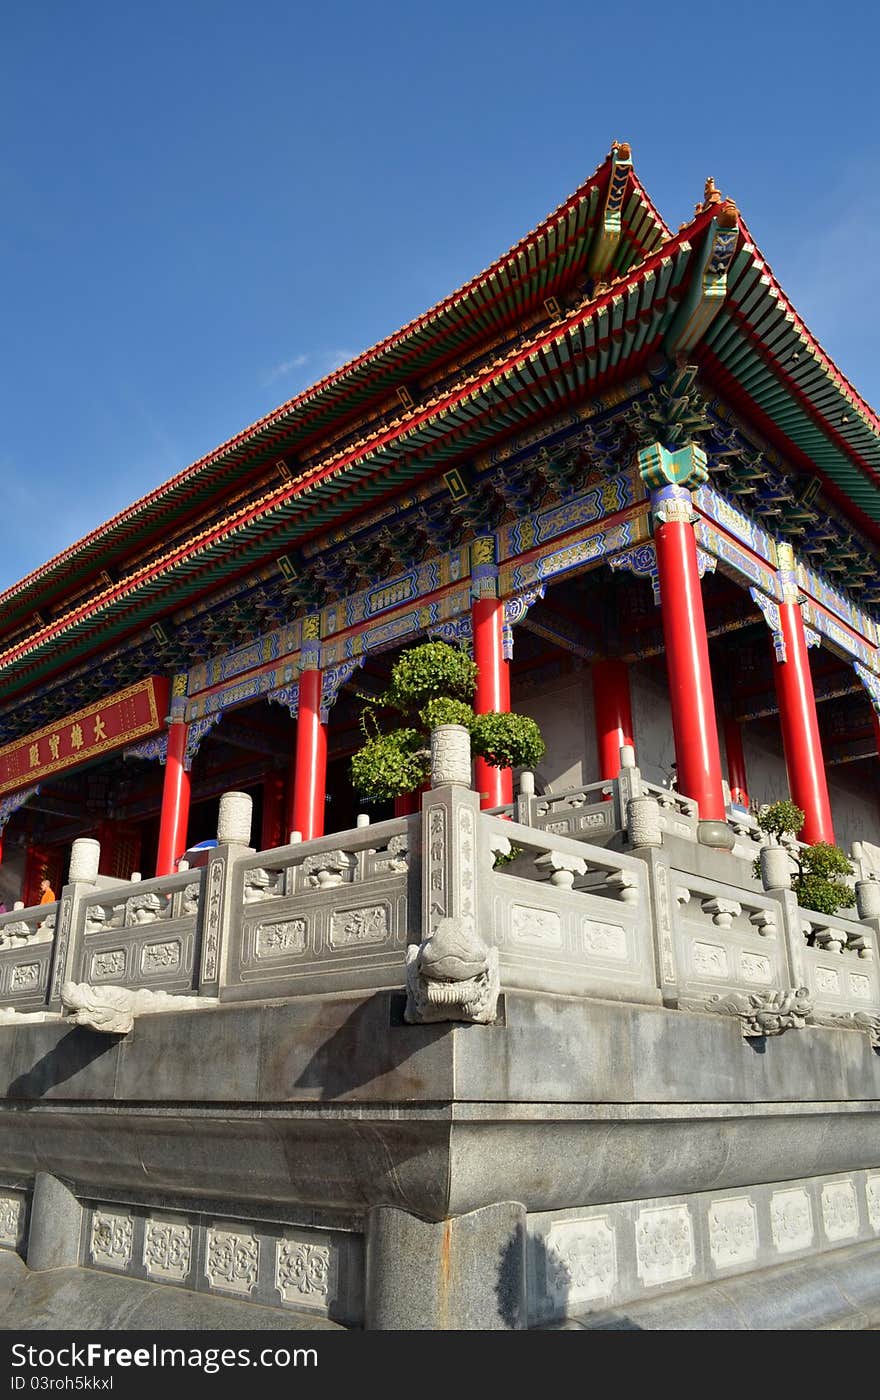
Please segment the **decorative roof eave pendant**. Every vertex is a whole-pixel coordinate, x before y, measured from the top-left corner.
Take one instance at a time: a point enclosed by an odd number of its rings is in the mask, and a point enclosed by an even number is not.
[[[696,257],[696,263],[689,287],[667,332],[664,348],[671,355],[680,356],[690,352],[705,334],[721,307],[727,294],[727,274],[733,260],[740,234],[738,207],[732,199],[725,199],[715,187],[713,179],[709,177],[706,182],[703,204],[696,207],[697,215],[713,208],[714,212]]]
[[[614,142],[610,154],[611,167],[605,205],[597,225],[587,263],[587,275],[595,282],[603,281],[610,270],[622,234],[622,206],[627,187],[633,168],[631,149],[628,143]]]

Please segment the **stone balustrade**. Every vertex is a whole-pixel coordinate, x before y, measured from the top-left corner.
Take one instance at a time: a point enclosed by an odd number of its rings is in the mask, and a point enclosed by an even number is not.
[[[27,909],[21,908],[0,916],[0,1006],[22,1011],[37,1010],[46,1004],[56,924],[60,904],[56,902]]]
[[[696,829],[696,809],[690,800],[643,781],[630,756],[616,780],[537,797],[528,773],[510,810],[481,813],[476,793],[459,783],[434,787],[424,795],[420,814],[371,825],[258,853],[244,843],[251,826],[246,796],[232,793],[230,839],[209,852],[206,867],[154,880],[118,881],[97,875],[94,842],[84,843],[59,904],[0,915],[0,1003],[15,1012],[60,1011],[65,982],[232,1001],[399,988],[409,979],[413,1017],[413,958],[438,934],[420,963],[439,984],[447,944],[460,965],[497,969],[498,988],[646,1003],[727,1015],[776,1006],[797,993],[798,1016],[877,1032],[880,1003],[877,945],[880,920],[880,860],[858,847],[860,919],[822,916],[799,908],[790,888],[763,889],[746,862],[700,849],[678,826]],[[430,988],[433,1020],[444,996],[462,1020],[469,993]],[[750,825],[742,838],[758,849]],[[586,840],[604,822],[598,841]]]

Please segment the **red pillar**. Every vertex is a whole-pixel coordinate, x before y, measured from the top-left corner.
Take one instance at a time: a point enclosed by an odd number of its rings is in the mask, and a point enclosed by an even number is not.
[[[510,711],[510,689],[509,666],[503,655],[503,600],[496,598],[480,598],[472,604],[472,625],[474,657],[478,670],[474,708],[477,715],[492,712],[506,713]],[[479,757],[475,764],[477,789],[481,796],[481,807],[490,808],[510,804],[513,800],[512,770],[495,768]]]
[[[185,723],[174,721],[168,725],[168,741],[164,777],[156,871],[157,877],[175,873],[178,861],[186,849],[190,799],[190,775],[185,766],[185,761],[188,727]]]
[[[593,692],[595,726],[600,778],[604,780],[617,778],[620,769],[620,747],[625,746],[634,747],[628,665],[614,658],[594,661],[591,668]]]
[[[296,756],[291,817],[292,829],[300,832],[304,841],[323,836],[326,791],[327,734],[321,716],[322,670],[309,669],[300,674],[296,746]]]
[[[732,717],[726,716],[723,721],[727,762],[728,783],[733,803],[748,808],[749,801],[741,725]]]
[[[807,843],[824,842],[834,845],[834,834],[808,652],[800,607],[795,600],[779,603],[780,629],[786,660],[774,659],[774,670],[787,773],[792,800],[804,811],[806,818],[799,837]],[[792,592],[792,584],[784,581],[783,592]]]
[[[276,770],[266,774],[263,784],[263,801],[260,850],[273,849],[287,842],[287,834],[283,831],[284,813],[284,775]]]
[[[719,749],[709,657],[694,530],[690,520],[691,500],[689,491],[673,484],[652,492],[652,508],[656,520],[655,541],[679,790],[697,801],[701,822],[726,822]]]
[[[880,718],[872,704],[870,708],[876,750],[880,756]],[[2,843],[0,843],[0,849],[2,849]]]

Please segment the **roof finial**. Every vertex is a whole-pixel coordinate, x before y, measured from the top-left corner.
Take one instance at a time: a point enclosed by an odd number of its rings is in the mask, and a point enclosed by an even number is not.
[[[709,176],[705,183],[703,209],[707,208],[711,205],[723,203],[723,196],[716,186],[713,177]]]
[[[618,161],[626,162],[631,160],[631,145],[627,142],[619,142],[615,139],[611,144],[610,155]]]

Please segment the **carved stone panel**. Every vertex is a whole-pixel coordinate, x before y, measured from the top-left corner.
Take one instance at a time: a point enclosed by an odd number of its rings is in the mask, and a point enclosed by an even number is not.
[[[821,994],[839,996],[841,990],[839,973],[835,970],[818,965],[815,970],[815,988]]]
[[[746,1264],[756,1260],[758,1247],[757,1209],[748,1197],[713,1201],[708,1212],[709,1239],[711,1256],[716,1268],[722,1269]]]
[[[124,949],[116,949],[94,954],[91,959],[90,977],[94,982],[123,975],[126,967],[126,954]]]
[[[288,1239],[281,1239],[276,1242],[275,1275],[275,1286],[285,1302],[306,1305],[325,1305],[330,1295],[334,1261],[333,1253],[329,1245],[316,1245]]]
[[[558,912],[552,910],[533,908],[524,905],[514,904],[511,913],[511,941],[518,944],[557,949],[563,947],[563,939],[561,918]]]
[[[332,948],[341,948],[386,942],[389,934],[389,908],[386,903],[358,908],[338,911],[333,914],[330,922],[329,943]]]
[[[298,917],[287,920],[256,925],[254,939],[254,956],[259,959],[302,954],[306,950],[308,934],[308,921],[304,918]]]
[[[849,977],[850,990],[853,997],[862,1000],[871,1000],[871,983],[868,977],[858,974],[851,973]]]
[[[869,1222],[874,1231],[880,1233],[880,1175],[874,1175],[866,1177],[866,1192]]]
[[[626,962],[628,954],[626,930],[622,926],[592,921],[584,919],[581,924],[581,934],[584,952],[588,955],[600,956]]]
[[[209,869],[207,895],[207,909],[205,920],[203,964],[203,981],[213,981],[217,976],[224,887],[225,866],[222,860],[217,859],[211,862]]]
[[[141,962],[142,970],[145,974],[178,969],[181,963],[181,945],[177,940],[168,942],[148,944],[143,947]]]
[[[577,1305],[608,1298],[612,1295],[617,1281],[617,1265],[615,1233],[606,1216],[589,1219],[554,1222],[546,1239],[547,1269],[547,1291],[560,1315]]]
[[[90,1243],[90,1255],[93,1263],[122,1270],[128,1269],[132,1254],[133,1222],[130,1216],[97,1209],[92,1216]]]
[[[475,927],[476,908],[475,889],[475,820],[474,813],[468,806],[459,806],[456,812],[458,859],[458,913],[465,931],[473,933]]]
[[[0,1246],[16,1247],[19,1238],[22,1212],[22,1204],[21,1198],[0,1196]]]
[[[692,945],[692,969],[695,976],[703,978],[729,978],[730,974],[728,957],[726,949],[721,946],[695,941]]]
[[[740,970],[743,980],[748,983],[765,986],[771,985],[773,980],[773,972],[771,960],[765,956],[746,952],[742,952],[740,956]]]
[[[147,1274],[156,1278],[178,1282],[183,1281],[190,1273],[192,1258],[192,1229],[187,1223],[173,1223],[148,1219],[145,1224],[143,1260]]]
[[[639,1211],[636,1223],[636,1253],[638,1274],[647,1288],[690,1277],[695,1269],[695,1253],[692,1220],[686,1204]]]
[[[35,988],[39,985],[40,973],[40,964],[36,963],[18,964],[13,970],[10,983],[10,991],[23,990],[29,990]]]
[[[786,1254],[807,1248],[812,1244],[814,1232],[811,1203],[807,1191],[801,1187],[792,1189],[774,1192],[771,1198],[771,1226],[774,1245],[779,1253]]]
[[[252,1234],[209,1228],[206,1235],[206,1253],[205,1272],[211,1286],[242,1295],[250,1295],[257,1285],[259,1266],[259,1240]]]
[[[839,1241],[857,1237],[859,1230],[859,1217],[855,1186],[852,1180],[823,1183],[821,1194],[822,1216],[826,1236],[831,1241]]]
[[[446,873],[447,852],[446,845],[446,816],[444,808],[439,804],[430,808],[428,820],[429,825],[428,842],[428,907],[430,928],[432,932],[436,921],[447,914],[447,896]]]

